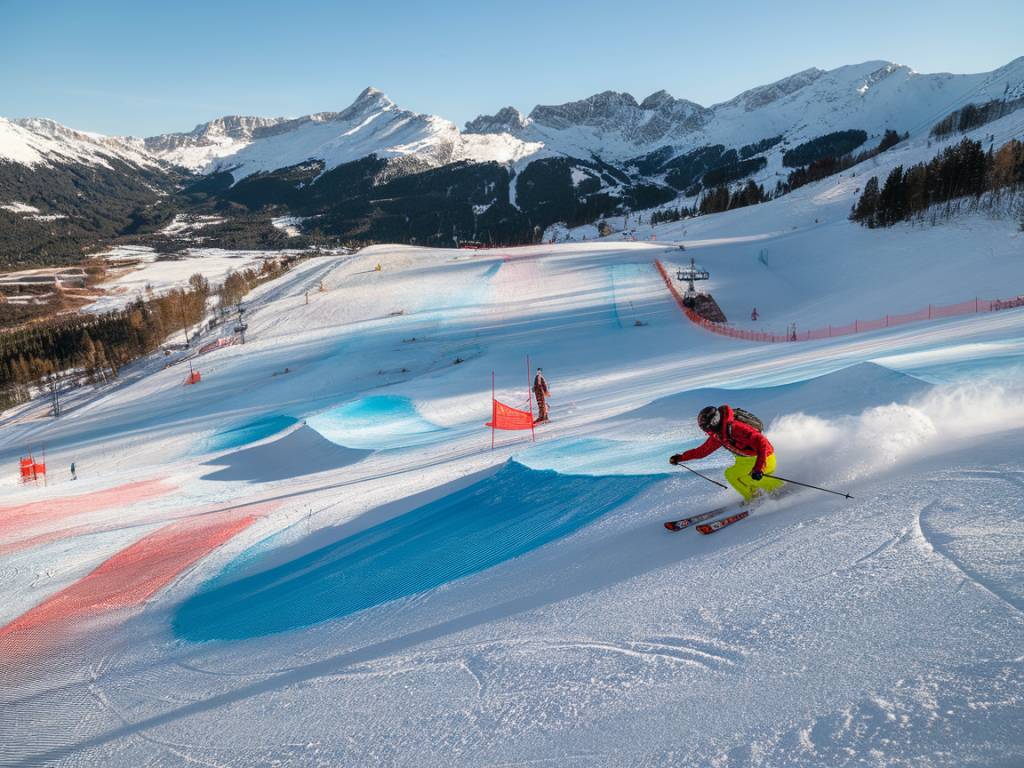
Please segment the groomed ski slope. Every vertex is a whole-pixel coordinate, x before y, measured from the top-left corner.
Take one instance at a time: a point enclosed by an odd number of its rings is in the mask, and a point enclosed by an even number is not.
[[[59,419],[11,422],[0,431],[3,501],[0,505],[0,764],[73,766],[204,765],[915,766],[1016,766],[1024,763],[1024,528],[1024,310],[1009,310],[809,343],[758,345],[707,334],[684,319],[651,262],[675,254],[674,244],[591,242],[474,253],[378,245],[351,257],[311,260],[251,295],[246,346],[225,347],[198,359],[202,383],[183,388],[181,366],[142,373],[80,402]],[[783,199],[758,214],[736,212],[700,222],[714,288],[726,314],[749,313],[750,294],[762,279],[732,228],[767,248],[774,279],[766,323],[841,321],[861,306],[902,311],[928,295],[921,260],[958,259],[958,296],[1024,293],[1024,241],[1012,222],[970,216],[933,229],[859,230],[836,214],[822,227],[793,232]],[[851,492],[852,500],[807,491],[759,508],[749,519],[709,537],[664,531],[661,521],[722,504],[729,494],[667,464],[667,456],[701,440],[693,418],[701,405],[727,401],[748,407],[767,420],[783,475]],[[513,405],[526,401],[527,354],[552,384],[552,422],[529,434],[486,431],[493,369],[499,398]],[[45,447],[51,480],[46,488],[15,485],[16,460],[26,446]],[[868,261],[876,276],[850,280],[850,260]],[[697,466],[717,477],[729,458],[717,453]],[[810,270],[802,255],[816,244],[822,268]],[[866,260],[864,250],[885,250],[885,260]]]

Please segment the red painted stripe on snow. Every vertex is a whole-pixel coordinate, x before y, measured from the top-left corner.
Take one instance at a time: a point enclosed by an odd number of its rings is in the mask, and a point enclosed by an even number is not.
[[[94,533],[102,532],[106,529],[96,529],[91,526],[78,526],[30,536],[26,538],[0,544],[0,556],[67,538]]]
[[[0,543],[0,556],[63,540],[87,535],[100,534],[132,527],[141,527],[165,523],[178,519],[193,518],[229,509],[238,510],[256,505],[264,505],[270,502],[256,502],[212,506],[199,512],[192,510],[165,510],[155,519],[151,516],[147,516],[145,510],[137,510],[117,520],[63,527]]]
[[[44,649],[65,638],[79,623],[141,605],[194,563],[227,541],[278,504],[251,505],[174,522],[147,536],[108,559],[88,575],[0,628],[0,655],[28,653]]]
[[[10,506],[0,506],[0,537],[25,532],[43,523],[120,506],[127,506],[165,495],[178,486],[159,478],[136,482],[75,496],[67,496]]]

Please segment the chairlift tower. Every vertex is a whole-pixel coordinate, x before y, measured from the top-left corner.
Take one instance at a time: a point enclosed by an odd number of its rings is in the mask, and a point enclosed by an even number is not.
[[[240,303],[236,305],[236,310],[238,314],[237,322],[234,328],[234,332],[240,334],[240,339],[242,344],[245,345],[245,331],[248,327],[244,320],[244,314],[246,310]]]
[[[708,280],[710,276],[708,271],[696,267],[694,258],[691,257],[689,267],[684,267],[677,270],[676,275],[676,279],[680,281],[686,281],[688,286],[683,298],[684,305],[692,308],[695,305],[697,293],[695,286],[695,281],[704,280]]]
[[[52,413],[54,418],[60,417],[61,407],[59,397],[59,382],[57,373],[56,372],[50,375],[49,382],[48,381],[51,392]]]

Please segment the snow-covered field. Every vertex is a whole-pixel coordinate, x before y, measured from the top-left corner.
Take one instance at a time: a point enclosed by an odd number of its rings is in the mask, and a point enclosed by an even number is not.
[[[478,253],[378,245],[351,256],[310,260],[251,295],[247,342],[199,357],[202,383],[184,387],[181,366],[160,370],[74,406],[58,420],[36,420],[0,429],[3,501],[0,505],[0,763],[15,765],[329,765],[1018,766],[1024,763],[1024,460],[1024,309],[1001,311],[816,342],[761,345],[710,335],[685,320],[651,263],[674,256],[676,237],[712,272],[712,291],[727,314],[741,319],[755,302],[768,326],[815,325],[970,297],[1024,294],[1024,236],[1012,221],[971,216],[937,227],[867,231],[845,221],[850,192],[830,206],[830,181],[768,205],[659,229],[657,243],[587,242]],[[669,454],[697,444],[696,410],[720,401],[748,407],[767,421],[782,475],[850,492],[850,500],[808,490],[762,506],[749,519],[709,537],[663,529],[661,521],[723,503],[729,494],[667,464]],[[527,398],[526,356],[544,369],[552,388],[552,422],[529,433],[498,433],[494,451],[487,428],[493,370],[499,399],[516,406]],[[17,459],[27,446],[47,450],[48,486],[16,486]],[[729,458],[718,453],[697,466],[717,477]]]
[[[284,232],[290,237],[295,237],[301,235],[301,226],[306,217],[290,216],[283,216],[272,219],[272,225],[276,228]]]
[[[264,259],[274,259],[298,251],[262,251],[228,250],[212,248],[189,248],[178,258],[159,258],[154,250],[146,246],[122,246],[99,256],[115,264],[119,259],[142,262],[113,277],[99,286],[105,293],[84,310],[98,313],[122,308],[151,292],[156,295],[186,286],[191,275],[198,273],[214,284],[221,283],[230,271],[238,272],[253,267],[257,268]],[[193,227],[213,222],[192,223]]]

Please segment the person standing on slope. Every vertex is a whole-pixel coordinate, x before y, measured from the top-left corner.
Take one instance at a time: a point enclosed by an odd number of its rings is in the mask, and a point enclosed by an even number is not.
[[[777,466],[773,447],[761,430],[759,420],[743,411],[734,411],[728,404],[718,407],[710,406],[703,408],[698,415],[698,424],[709,438],[700,446],[670,457],[669,463],[675,465],[681,462],[704,458],[723,446],[735,455],[735,464],[724,471],[725,478],[743,497],[745,502],[750,502],[760,491],[769,494],[782,486],[783,482],[770,476]]]
[[[547,403],[546,401],[550,394],[546,380],[542,373],[542,369],[538,366],[533,385],[533,390],[538,406],[538,416],[535,423],[545,422],[549,420]]]

